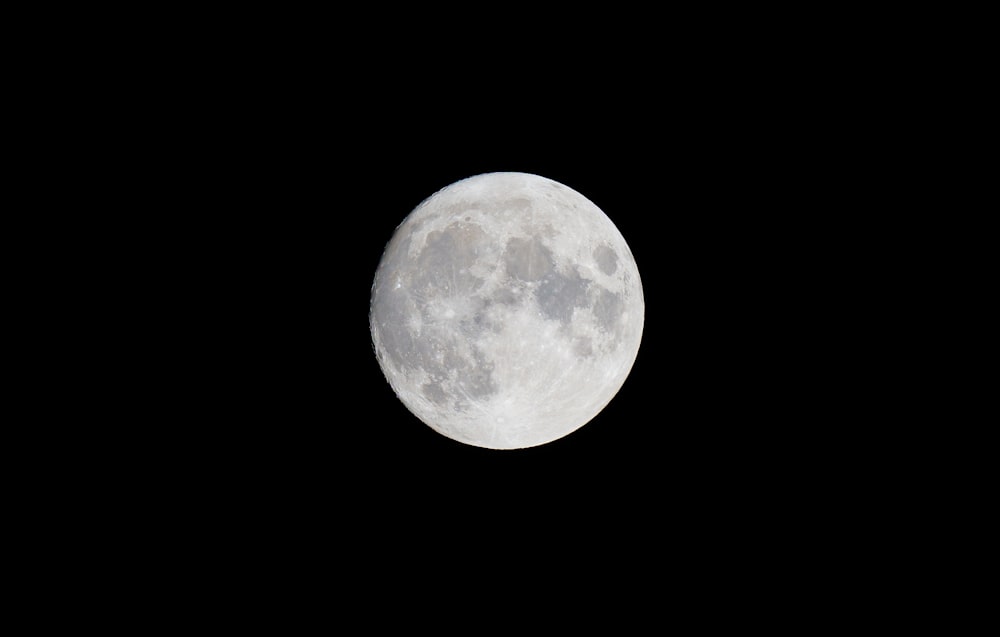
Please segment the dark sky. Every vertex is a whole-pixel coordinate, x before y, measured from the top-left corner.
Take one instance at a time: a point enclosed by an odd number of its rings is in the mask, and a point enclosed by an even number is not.
[[[793,303],[803,282],[794,266],[774,249],[794,230],[784,226],[783,198],[795,195],[788,184],[789,165],[768,170],[769,154],[730,134],[707,113],[669,110],[669,103],[591,110],[583,114],[559,107],[505,118],[494,109],[454,117],[387,114],[326,123],[316,141],[303,142],[314,154],[288,160],[290,203],[278,221],[282,280],[274,282],[302,316],[280,317],[304,369],[288,369],[289,379],[307,377],[287,426],[303,428],[303,452],[320,464],[327,453],[365,470],[363,482],[375,476],[431,498],[454,484],[481,483],[505,492],[508,480],[530,500],[554,497],[590,499],[592,488],[662,497],[678,482],[705,485],[728,480],[745,483],[748,474],[764,476],[790,432],[799,432],[802,381],[794,371],[809,345],[789,350],[777,342],[796,337],[798,313],[810,311]],[[429,430],[403,407],[384,380],[371,348],[367,319],[370,286],[379,258],[396,225],[424,198],[460,178],[500,169],[531,172],[558,180],[588,196],[616,223],[635,255],[643,282],[646,307],[644,335],[636,364],[621,392],[596,419],[566,439],[521,453],[487,451],[455,443]],[[298,408],[309,424],[295,421]]]
[[[582,99],[564,86],[557,98],[533,103],[528,95],[503,96],[486,109],[492,91],[464,92],[465,108],[445,100],[413,99],[423,110],[406,103],[350,102],[338,112],[333,101],[303,101],[302,108],[279,111],[283,119],[260,136],[244,141],[246,156],[230,177],[246,193],[246,211],[235,210],[228,238],[245,257],[266,294],[256,312],[270,347],[260,358],[282,389],[268,409],[287,424],[277,430],[278,440],[320,465],[326,452],[363,465],[404,485],[420,484],[427,471],[459,474],[502,483],[505,475],[547,475],[569,489],[576,479],[645,490],[688,474],[712,481],[756,471],[756,458],[774,458],[774,444],[813,416],[799,411],[809,383],[796,371],[812,348],[803,319],[817,311],[805,294],[815,282],[799,265],[823,216],[821,200],[805,216],[800,204],[810,172],[797,162],[791,136],[772,133],[761,115],[752,126],[730,116],[721,96],[685,99],[641,91],[612,102]],[[458,179],[487,171],[533,172],[569,185],[593,201],[614,221],[632,249],[642,277],[646,307],[644,336],[635,367],[620,394],[594,421],[566,439],[533,451],[498,453],[463,446],[433,433],[405,410],[382,377],[371,348],[367,316],[370,287],[382,250],[397,224],[423,199]],[[641,481],[625,477],[640,471]]]
[[[866,499],[866,478],[893,449],[870,425],[894,414],[865,407],[890,379],[879,364],[877,343],[894,328],[872,316],[889,279],[858,288],[859,255],[883,241],[873,215],[893,202],[865,197],[885,166],[857,122],[867,119],[871,101],[840,90],[818,56],[803,55],[803,42],[775,43],[733,15],[726,33],[712,14],[698,33],[676,16],[626,15],[618,30],[606,28],[603,8],[593,31],[522,31],[532,13],[497,7],[518,27],[476,48],[457,41],[447,19],[439,35],[400,23],[412,40],[388,48],[375,37],[386,17],[362,23],[345,16],[315,21],[312,35],[297,18],[288,30],[219,28],[246,43],[211,37],[221,45],[211,56],[170,36],[164,77],[141,60],[134,76],[150,79],[144,91],[116,76],[123,99],[96,101],[123,139],[110,145],[102,127],[83,120],[95,141],[79,149],[81,164],[102,152],[115,155],[99,199],[83,194],[71,212],[83,225],[101,217],[108,198],[124,203],[121,219],[108,220],[108,240],[133,252],[110,267],[126,274],[123,310],[103,319],[128,333],[122,383],[102,386],[125,425],[101,428],[104,412],[79,411],[68,423],[107,457],[78,454],[106,479],[115,512],[126,520],[112,535],[148,525],[158,537],[142,550],[191,561],[184,587],[212,563],[253,589],[262,581],[283,589],[295,583],[326,603],[346,590],[371,602],[393,586],[408,597],[435,582],[443,563],[452,565],[429,608],[448,613],[456,590],[495,615],[534,604],[562,611],[552,573],[598,594],[570,614],[585,616],[624,581],[644,590],[627,598],[668,622],[677,591],[691,591],[718,615],[710,590],[721,581],[747,591],[783,557],[792,589],[817,558],[838,562],[867,527],[847,528],[837,510],[874,512],[893,497],[892,485]],[[545,446],[519,451],[493,451],[462,445],[429,430],[395,398],[374,357],[368,325],[369,296],[376,265],[394,229],[421,200],[459,179],[489,171],[535,172],[578,190],[611,217],[632,249],[642,278],[646,310],[643,340],[630,377],[606,409],[579,431]],[[511,597],[481,597],[476,580],[512,578]],[[513,55],[530,41],[550,45],[558,55]],[[817,47],[837,59],[845,45],[838,32],[835,46]],[[461,29],[466,38],[479,40],[480,29]]]
[[[828,130],[747,99],[734,83],[718,88],[683,73],[670,75],[671,90],[662,90],[654,73],[637,82],[611,72],[598,81],[583,74],[561,81],[463,83],[461,88],[384,80],[392,91],[337,84],[337,77],[280,75],[290,89],[224,108],[179,169],[186,182],[211,184],[208,192],[179,190],[169,218],[214,260],[206,274],[188,265],[200,283],[197,312],[184,318],[208,348],[192,361],[188,383],[209,406],[175,407],[185,428],[175,437],[192,485],[207,483],[206,508],[217,498],[234,500],[237,511],[286,520],[314,544],[344,532],[350,547],[378,536],[379,551],[411,556],[422,550],[409,544],[415,530],[426,530],[440,541],[434,550],[477,553],[483,547],[561,545],[582,533],[594,547],[611,528],[616,547],[592,554],[603,561],[640,560],[650,551],[664,558],[665,542],[724,545],[733,529],[753,528],[754,520],[784,519],[820,498],[844,475],[834,468],[838,450],[856,443],[858,430],[838,396],[852,389],[834,361],[845,336],[835,327],[854,320],[828,299],[832,272],[848,258],[828,260],[830,238],[858,217],[838,202],[829,167],[803,149],[824,147]],[[459,179],[488,171],[525,171],[556,179],[590,198],[613,220],[631,247],[642,278],[646,308],[643,339],[634,368],[619,394],[592,422],[562,440],[524,451],[490,451],[453,442],[422,425],[395,397],[376,363],[368,327],[369,295],[376,266],[394,229],[421,200]]]

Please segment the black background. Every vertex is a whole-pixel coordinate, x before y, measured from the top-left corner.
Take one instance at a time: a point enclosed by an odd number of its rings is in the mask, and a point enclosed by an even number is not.
[[[135,436],[129,463],[155,478],[155,494],[144,486],[140,499],[179,513],[159,519],[219,551],[237,572],[317,566],[321,574],[347,568],[359,580],[390,572],[414,585],[447,562],[475,571],[544,579],[553,570],[588,583],[596,573],[683,570],[694,589],[719,569],[749,577],[780,553],[794,578],[798,555],[844,522],[834,514],[870,457],[857,396],[877,388],[849,374],[852,330],[864,317],[841,303],[841,276],[854,256],[839,240],[845,231],[865,235],[854,188],[868,173],[841,158],[852,146],[852,105],[827,89],[824,56],[796,57],[799,42],[773,48],[749,38],[665,38],[659,33],[626,39],[626,50],[562,43],[556,54],[527,59],[512,56],[505,38],[468,56],[446,42],[432,55],[420,40],[385,53],[330,37],[283,37],[272,46],[234,47],[195,61],[176,92],[155,85],[146,97],[157,109],[139,114],[143,128],[130,143],[159,154],[158,164],[133,166],[139,200],[155,210],[149,239],[131,243],[159,261],[156,280],[175,302],[152,301],[156,354],[135,354],[162,364],[157,382],[137,375],[131,397],[154,425]],[[431,431],[397,400],[376,363],[368,325],[371,285],[380,257],[396,226],[426,197],[461,178],[492,171],[524,171],[554,179],[584,194],[610,217],[631,247],[641,274],[646,308],[643,339],[633,370],[618,395],[594,420],[565,438],[529,450],[493,451],[460,444]]]
[[[445,82],[370,99],[353,84],[336,101],[327,90],[301,95],[268,113],[270,124],[246,138],[254,117],[219,138],[233,164],[219,171],[237,198],[224,222],[209,226],[212,245],[225,244],[223,278],[207,292],[212,304],[236,294],[238,313],[227,307],[218,335],[227,345],[220,350],[241,383],[222,382],[248,426],[237,420],[212,437],[213,446],[289,502],[319,497],[431,519],[436,509],[451,518],[472,510],[530,527],[533,516],[576,516],[585,526],[625,519],[634,528],[676,506],[691,516],[743,507],[759,512],[769,502],[786,508],[829,486],[815,468],[831,460],[830,421],[837,410],[815,365],[829,333],[816,325],[831,313],[816,295],[828,273],[813,255],[826,249],[823,227],[833,196],[817,184],[819,168],[800,146],[827,142],[808,125],[744,102],[738,89],[708,90],[694,77],[669,93],[654,91],[649,77],[625,81],[614,75],[517,83],[485,71],[479,82],[450,90]],[[633,371],[617,397],[592,422],[566,438],[535,449],[503,452],[474,448],[444,438],[423,425],[396,399],[376,363],[368,329],[369,299],[375,268],[395,228],[420,201],[458,179],[484,172],[509,170],[536,173],[564,183],[591,199],[614,221],[633,250],[643,282],[646,316],[642,344]]]
[[[776,84],[765,106],[751,99],[763,86],[719,81],[717,73],[647,70],[628,78],[613,68],[566,75],[558,68],[506,68],[502,65],[454,71],[469,77],[451,83],[446,69],[427,79],[417,69],[371,70],[358,79],[311,82],[309,73],[277,76],[268,93],[252,91],[197,111],[198,151],[177,171],[185,183],[206,184],[206,190],[180,190],[199,199],[186,216],[212,265],[198,285],[209,308],[204,315],[223,364],[242,382],[219,378],[219,386],[234,393],[232,404],[253,423],[248,441],[221,432],[213,442],[247,446],[247,453],[279,473],[305,471],[319,479],[346,464],[357,478],[337,490],[380,488],[433,500],[482,489],[481,504],[497,498],[544,507],[550,502],[619,503],[638,497],[644,508],[706,489],[719,498],[752,485],[798,489],[794,474],[815,461],[817,430],[802,424],[827,418],[828,405],[810,400],[820,381],[808,371],[818,346],[815,321],[829,313],[815,294],[829,274],[814,256],[825,249],[836,196],[814,151],[831,143],[816,114],[805,108],[790,116],[781,106],[802,93]],[[484,172],[509,170],[536,173],[565,183],[596,203],[616,224],[633,250],[645,288],[646,322],[637,362],[621,392],[597,418],[567,438],[541,448],[503,453],[467,447],[436,434],[408,413],[385,382],[373,354],[367,322],[371,282],[384,246],[399,223],[421,200],[459,179]]]
[[[55,54],[57,96],[42,111],[53,132],[35,151],[66,171],[38,191],[68,197],[65,216],[35,215],[75,251],[58,269],[71,293],[41,288],[61,301],[50,331],[69,351],[37,360],[77,389],[47,391],[36,404],[68,411],[35,430],[64,469],[47,476],[49,459],[18,479],[51,481],[53,498],[35,498],[38,510],[57,512],[50,543],[93,560],[79,577],[113,572],[136,599],[158,595],[136,582],[158,580],[168,617],[195,598],[226,619],[272,614],[283,627],[304,608],[327,624],[369,601],[384,610],[361,618],[441,622],[456,607],[515,622],[536,608],[579,617],[673,621],[675,614],[721,623],[829,605],[815,616],[825,622],[862,597],[881,604],[889,571],[911,574],[921,566],[899,543],[910,530],[887,523],[897,507],[923,499],[924,487],[893,461],[932,462],[904,448],[911,424],[898,415],[898,404],[923,405],[923,396],[893,394],[897,367],[919,362],[922,352],[900,333],[908,317],[885,312],[901,282],[917,287],[908,262],[886,257],[915,220],[896,200],[901,191],[925,192],[919,184],[891,178],[897,155],[920,149],[922,124],[906,118],[908,99],[884,99],[910,54],[881,37],[904,29],[895,14],[881,25],[869,16],[812,16],[707,7],[703,16],[576,8],[553,19],[507,5],[445,16],[432,28],[381,4],[370,17],[337,7],[316,15],[279,15],[270,8],[138,18],[106,39],[81,29],[89,55]],[[505,169],[541,174],[573,188],[597,204],[621,230],[639,265],[646,305],[645,328],[636,364],[620,392],[590,424],[551,444],[519,451],[489,451],[451,441],[423,425],[396,399],[376,363],[367,322],[373,275],[392,231],[420,201],[460,178]],[[403,612],[399,603],[427,591],[432,598],[421,613]]]

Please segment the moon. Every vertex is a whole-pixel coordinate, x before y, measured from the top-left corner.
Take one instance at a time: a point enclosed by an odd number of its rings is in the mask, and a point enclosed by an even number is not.
[[[644,318],[643,292],[635,259],[617,227],[596,205],[570,187],[534,174],[497,172],[473,176],[449,185],[420,203],[400,224],[385,249],[373,282],[369,320],[372,340],[379,365],[397,397],[421,421],[444,436],[466,444],[493,449],[517,449],[545,444],[566,436],[594,418],[616,396],[633,366],[640,345]]]

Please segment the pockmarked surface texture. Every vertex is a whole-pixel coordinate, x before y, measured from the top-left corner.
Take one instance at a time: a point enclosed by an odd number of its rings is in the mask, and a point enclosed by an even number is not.
[[[583,195],[550,179],[525,173],[487,173],[456,182],[423,201],[397,228],[380,262],[372,289],[370,328],[377,358],[392,389],[411,412],[439,433],[466,444],[496,449],[524,448],[548,443],[575,431],[599,413],[621,388],[637,356],[645,317],[640,275],[629,247],[610,219]]]

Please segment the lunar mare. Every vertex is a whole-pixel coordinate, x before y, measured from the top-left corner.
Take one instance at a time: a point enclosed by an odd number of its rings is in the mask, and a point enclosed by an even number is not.
[[[620,390],[637,356],[644,320],[643,293],[636,264],[628,245],[610,219],[582,194],[547,178],[524,173],[490,173],[467,178],[440,190],[417,206],[396,230],[383,255],[372,288],[370,327],[375,353],[388,382],[403,404],[427,425],[447,437],[471,445],[496,449],[512,449],[542,445],[571,433],[595,417]]]

